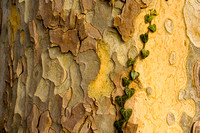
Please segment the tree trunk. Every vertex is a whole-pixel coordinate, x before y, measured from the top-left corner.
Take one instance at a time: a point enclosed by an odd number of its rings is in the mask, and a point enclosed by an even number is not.
[[[84,133],[93,132],[110,133],[122,131],[126,133],[143,132],[179,132],[183,131],[190,132],[194,121],[196,122],[193,131],[197,131],[199,127],[199,104],[198,100],[200,95],[199,76],[199,59],[200,54],[199,47],[200,38],[198,25],[200,17],[196,12],[199,10],[199,5],[194,2],[179,0],[178,2],[155,0],[51,0],[1,0],[0,5],[0,83],[1,87],[0,92],[0,132],[28,132],[35,133],[39,132],[43,133],[76,132]],[[174,127],[169,126],[174,123]],[[123,121],[120,126],[120,120]],[[156,23],[156,27],[152,26]],[[195,102],[197,106],[195,110]]]

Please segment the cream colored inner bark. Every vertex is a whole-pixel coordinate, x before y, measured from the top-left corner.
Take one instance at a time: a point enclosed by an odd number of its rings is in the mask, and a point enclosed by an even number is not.
[[[162,133],[166,132],[173,133],[177,133],[182,132],[179,122],[183,112],[186,112],[189,116],[194,117],[196,109],[195,106],[195,102],[192,100],[178,100],[179,93],[182,89],[186,89],[187,79],[187,71],[186,67],[187,59],[189,49],[189,40],[186,35],[186,26],[185,26],[183,13],[184,1],[182,0],[170,0],[167,2],[163,0],[154,0],[147,9],[143,9],[137,18],[136,17],[134,39],[139,52],[142,48],[142,43],[140,40],[139,35],[147,32],[148,24],[144,24],[144,16],[148,13],[150,9],[156,9],[158,12],[160,14],[153,19],[152,24],[156,24],[157,28],[157,32],[149,34],[149,40],[146,45],[146,49],[150,51],[149,57],[144,60],[138,59],[134,69],[140,73],[139,81],[140,80],[143,86],[143,89],[140,89],[136,84],[132,83],[131,86],[135,88],[136,92],[133,97],[129,99],[126,103],[125,108],[132,108],[133,112],[131,117],[129,121],[138,124],[138,133]],[[98,99],[100,95],[105,95],[109,96],[112,86],[108,85],[108,90],[107,91],[106,86],[102,87],[106,82],[107,84],[110,82],[107,77],[106,73],[103,74],[104,68],[108,71],[112,65],[108,65],[107,63],[101,63],[101,68],[96,80],[91,83],[89,87],[89,95]],[[174,30],[172,34],[168,33],[165,28],[164,25],[166,19],[171,19],[174,25]],[[170,112],[174,114],[175,118],[175,123],[168,125],[166,120],[167,116]],[[170,55],[174,50],[176,53],[176,60],[174,65],[170,65],[169,60]],[[151,87],[153,91],[152,95],[148,96],[146,92],[146,87]],[[104,46],[98,48],[103,50],[99,50],[103,57],[105,50]],[[101,58],[101,62],[105,61],[109,62],[109,58]],[[102,79],[108,79],[103,81]]]
[[[147,96],[144,89],[137,89],[136,93],[131,99],[127,101],[126,106],[133,109],[133,114],[129,120],[134,123],[138,123],[139,128],[138,128],[137,132],[148,133],[162,133],[166,132],[173,133],[177,133],[182,132],[181,125],[180,127],[179,122],[183,112],[186,112],[189,116],[194,117],[195,113],[195,102],[192,100],[179,100],[178,98],[180,90],[186,89],[187,79],[187,71],[186,67],[188,52],[189,45],[189,41],[186,35],[186,30],[183,13],[184,1],[182,0],[170,0],[167,2],[163,0],[157,0],[150,5],[148,9],[142,11],[136,20],[136,28],[134,36],[138,49],[143,48],[138,36],[142,33],[145,33],[147,25],[144,22],[144,16],[148,11],[149,9],[154,8],[158,11],[159,15],[154,19],[152,23],[157,25],[157,32],[149,34],[149,40],[146,45],[146,49],[150,50],[150,56],[144,60],[138,60],[135,69],[141,74],[139,78],[142,83],[144,88],[149,87],[153,88],[153,92],[151,96]],[[164,23],[167,18],[171,19],[174,24],[174,30],[171,35],[166,31],[164,27]],[[175,123],[169,126],[166,120],[167,114],[171,112],[175,115]],[[172,51],[176,51],[176,60],[175,64],[171,65],[168,60]]]

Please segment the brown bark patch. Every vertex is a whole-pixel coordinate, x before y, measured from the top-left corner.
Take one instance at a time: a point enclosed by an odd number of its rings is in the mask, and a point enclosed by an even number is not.
[[[84,107],[82,103],[77,104],[75,107],[72,108],[71,115],[70,113],[68,117],[62,117],[61,122],[63,127],[70,131],[71,132],[80,119],[84,116],[85,112],[85,111]]]
[[[92,50],[92,49],[96,51],[97,47],[97,41],[94,39],[90,37],[88,37],[81,42],[80,52],[83,52],[88,50]]]
[[[45,112],[41,114],[39,125],[39,131],[42,133],[48,133],[50,126],[51,128],[52,121],[50,117],[49,111],[45,111]]]
[[[95,1],[93,0],[80,0],[81,4],[80,6],[81,6],[82,13],[87,13],[87,11],[93,10],[95,6]]]
[[[117,29],[121,35],[123,40],[126,41],[127,41],[132,37],[134,30],[134,25],[136,17],[140,12],[140,5],[135,1],[137,0],[126,0],[126,2],[121,15],[116,16],[114,19],[114,25]]]
[[[194,67],[194,79],[197,93],[197,97],[200,97],[200,59],[198,59],[195,64]]]
[[[33,106],[32,110],[30,114],[27,118],[27,123],[28,129],[30,133],[38,133],[37,125],[38,125],[39,118],[40,114],[38,109],[36,105],[34,103]]]
[[[61,52],[66,52],[71,51],[73,55],[77,56],[79,50],[80,44],[80,43],[77,31],[76,29],[70,30],[66,31],[68,32],[63,32],[62,29],[58,28],[60,29],[50,30],[49,34],[50,36],[50,40],[52,44],[51,46],[60,46],[61,50]]]
[[[98,29],[97,29],[89,23],[86,23],[85,20],[85,16],[83,15],[79,15],[78,17],[77,24],[77,28],[79,31],[79,35],[81,39],[82,40],[88,37],[88,36],[97,40],[103,39],[102,38],[102,37]]]

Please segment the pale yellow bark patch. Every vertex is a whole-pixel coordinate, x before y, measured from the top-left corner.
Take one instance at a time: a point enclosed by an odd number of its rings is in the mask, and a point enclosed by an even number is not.
[[[111,81],[109,75],[111,71],[112,71],[114,66],[111,60],[111,55],[109,53],[109,49],[108,45],[102,42],[101,41],[98,45],[97,53],[100,59],[101,65],[100,64],[100,69],[98,74],[94,81],[91,82],[88,88],[88,93],[90,97],[93,97],[97,99],[102,95],[106,96],[110,96],[111,93],[114,88],[114,86]]]
[[[11,26],[12,32],[12,40],[13,42],[16,36],[17,30],[19,29],[20,25],[20,13],[16,6],[15,5],[11,5],[11,10],[9,18]]]
[[[192,100],[179,100],[178,97],[180,90],[186,89],[187,79],[187,71],[186,67],[188,52],[189,44],[188,39],[186,35],[186,30],[183,13],[184,1],[182,0],[171,0],[167,2],[163,0],[157,0],[152,3],[149,8],[142,10],[140,15],[136,19],[136,26],[134,37],[138,48],[140,51],[142,47],[142,43],[138,35],[143,34],[147,31],[148,24],[144,24],[144,16],[149,13],[149,9],[153,8],[157,10],[159,15],[153,18],[152,24],[156,24],[157,28],[157,32],[149,34],[149,40],[146,45],[145,49],[150,50],[150,56],[143,60],[138,60],[134,69],[140,73],[139,79],[142,83],[144,88],[149,87],[153,88],[153,92],[151,96],[147,96],[145,89],[140,89],[136,88],[136,92],[134,96],[126,102],[126,108],[132,108],[133,112],[131,117],[129,121],[138,124],[138,128],[137,132],[144,133],[166,133],[164,132],[173,133],[181,133],[182,131],[181,127],[179,124],[179,122],[183,112],[186,112],[189,116],[194,117],[195,113],[195,102]],[[167,18],[171,19],[174,24],[174,30],[172,34],[169,34],[164,27],[164,23]],[[171,112],[175,115],[175,123],[169,126],[166,120],[167,114]],[[170,65],[169,60],[170,54],[174,50],[176,53],[176,61],[174,65]]]

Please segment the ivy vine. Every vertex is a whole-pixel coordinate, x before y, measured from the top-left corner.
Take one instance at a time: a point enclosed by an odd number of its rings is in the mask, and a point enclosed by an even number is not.
[[[152,33],[156,31],[156,24],[151,24],[152,21],[155,15],[156,17],[158,14],[156,10],[154,10],[149,13],[151,14],[146,14],[144,18],[145,19],[145,23],[149,23],[148,30],[145,34],[141,34],[140,37],[140,38],[143,43],[143,49],[140,51],[142,59],[144,59],[149,56],[150,52],[149,50],[145,50],[145,46],[148,41],[149,35],[148,36],[149,32],[153,32]]]
[[[123,77],[122,80],[122,84],[124,88],[124,95],[120,96],[116,96],[115,99],[116,103],[121,107],[120,111],[122,118],[119,120],[114,122],[114,125],[115,127],[118,131],[118,133],[123,133],[122,128],[123,124],[128,121],[132,114],[132,109],[128,108],[129,109],[125,109],[124,107],[126,100],[130,98],[134,95],[135,91],[135,89],[133,88],[128,88],[129,84],[133,81],[137,79],[139,77],[140,73],[135,71],[136,70],[132,70],[131,69],[129,78],[127,77]],[[140,38],[143,43],[143,48],[140,52],[141,54],[141,58],[144,59],[149,56],[150,53],[149,50],[145,50],[145,44],[148,42],[149,32],[155,32],[156,30],[156,24],[151,24],[152,21],[155,15],[156,17],[158,14],[156,10],[154,10],[149,13],[151,14],[146,14],[144,18],[145,18],[145,23],[149,23],[148,29],[147,33],[142,34],[141,33]],[[136,61],[136,59],[129,58],[127,62],[127,66],[129,67],[132,66],[132,69]]]

